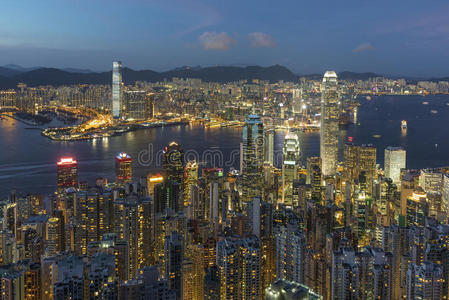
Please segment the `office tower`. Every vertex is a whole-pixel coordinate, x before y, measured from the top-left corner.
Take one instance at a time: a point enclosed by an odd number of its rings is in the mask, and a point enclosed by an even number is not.
[[[265,138],[264,147],[265,145],[264,154],[264,162],[265,164],[274,165],[274,139],[275,131],[272,129],[267,129],[269,130],[265,130]]]
[[[407,271],[407,299],[428,299],[430,300],[443,299],[443,286],[444,282],[442,269],[440,265],[432,262],[424,262],[420,265],[410,264]]]
[[[310,184],[312,191],[311,195],[313,200],[318,203],[322,201],[322,161],[320,157],[307,157],[307,171],[306,184]]]
[[[362,171],[366,172],[365,173],[367,185],[367,193],[371,194],[373,183],[377,176],[376,163],[376,149],[373,145],[369,144],[355,145],[351,143],[346,143],[344,149],[344,174],[345,180],[352,182],[359,178]]]
[[[426,193],[425,193],[421,187],[417,187],[411,196],[407,198],[407,209],[406,214],[407,226],[413,226],[411,225],[421,226],[425,226],[425,219],[429,214],[429,205]]]
[[[282,178],[282,203],[289,206],[293,206],[293,181],[297,178],[297,174],[299,166],[300,153],[299,142],[297,134],[290,132],[285,136],[283,151]]]
[[[78,183],[77,161],[70,157],[65,158],[61,158],[57,163],[57,182],[58,188],[63,189],[71,187],[77,187]]]
[[[389,205],[393,200],[394,193],[397,191],[396,185],[393,184],[391,179],[386,177],[380,177],[374,181],[373,192],[373,197],[377,206],[377,208],[382,215],[385,216],[389,213]]]
[[[123,152],[120,152],[115,158],[115,164],[116,182],[119,183],[124,183],[131,182],[132,180],[132,161],[131,156]]]
[[[359,299],[359,268],[356,262],[356,256],[354,250],[351,248],[344,248],[333,252],[332,257],[332,261],[331,276],[332,280],[331,287],[331,295],[332,299]]]
[[[121,117],[122,109],[122,63],[119,61],[115,61],[117,62],[113,62],[112,79],[112,112],[113,118],[117,118]]]
[[[443,175],[442,173],[435,169],[422,169],[420,170],[419,181],[419,186],[421,186],[426,193],[430,193],[432,192],[437,193],[441,193],[442,192],[443,184]]]
[[[394,184],[399,184],[401,179],[400,177],[401,169],[406,169],[406,152],[403,148],[399,147],[392,147],[390,146],[385,149],[385,153],[384,166],[385,176],[392,179]]]
[[[449,215],[449,174],[445,174],[443,175],[443,179],[442,196],[443,208],[447,215],[448,213]]]
[[[320,156],[322,160],[322,172],[324,176],[328,176],[335,175],[338,161],[338,143],[339,121],[340,106],[338,90],[337,76],[334,71],[327,71],[324,76],[321,88],[321,116],[320,139]]]
[[[147,184],[148,192],[149,196],[153,197],[154,195],[154,189],[155,185],[156,185],[163,182],[164,181],[164,177],[160,174],[148,174],[147,179]]]
[[[400,221],[402,221],[404,225],[405,223],[405,219],[407,212],[407,199],[412,195],[414,191],[417,186],[417,181],[413,173],[409,171],[406,171],[404,175],[403,175],[401,179],[400,190],[400,217],[399,215]]]
[[[182,265],[184,257],[183,240],[182,236],[175,231],[169,235],[165,237],[165,278],[167,278],[169,288],[175,290],[178,299],[182,299],[182,293],[183,289],[182,284]]]
[[[260,270],[261,258],[260,239],[254,236],[243,239],[235,239],[227,238],[217,243],[217,263],[219,270],[221,286],[221,299],[259,299],[261,290],[260,279],[261,274]]]
[[[183,210],[183,203],[180,203],[182,199],[180,195],[181,192],[179,183],[171,180],[165,180],[165,181],[154,186],[154,213],[166,213],[166,210],[169,209],[173,210],[175,212],[179,212]]]
[[[47,256],[54,256],[58,254],[63,249],[63,245],[62,244],[64,240],[63,238],[63,234],[64,232],[63,227],[64,223],[61,224],[60,219],[56,217],[53,217],[48,220],[47,227]]]
[[[198,165],[196,161],[188,161],[184,169],[184,206],[186,207],[192,205],[191,196],[191,186],[197,184],[198,176]]]
[[[263,174],[262,170],[263,164],[264,138],[264,134],[263,123],[258,115],[250,115],[246,121],[242,132],[243,148],[243,159],[242,198],[244,202],[249,202],[256,196],[262,196],[263,178]]]
[[[167,180],[171,180],[177,182],[181,186],[183,185],[184,173],[184,152],[181,146],[177,143],[173,141],[169,145],[164,148],[162,161],[162,165],[164,172],[164,178]]]
[[[265,291],[265,300],[306,300],[304,299],[312,300],[320,300],[324,298],[315,293],[308,287],[302,284],[295,282],[287,281],[289,280],[278,279],[269,286]]]

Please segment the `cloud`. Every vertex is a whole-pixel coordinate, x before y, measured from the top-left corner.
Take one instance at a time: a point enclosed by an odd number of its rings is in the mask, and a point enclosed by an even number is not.
[[[227,50],[236,43],[236,40],[229,36],[227,33],[223,32],[219,33],[215,32],[205,32],[199,36],[199,40],[205,50]]]
[[[251,47],[258,48],[265,48],[274,47],[277,45],[276,44],[273,38],[269,35],[265,33],[259,32],[248,33],[248,38],[250,42]]]
[[[368,51],[373,50],[375,49],[373,45],[370,43],[362,43],[357,46],[357,47],[352,50],[352,52],[356,53]]]

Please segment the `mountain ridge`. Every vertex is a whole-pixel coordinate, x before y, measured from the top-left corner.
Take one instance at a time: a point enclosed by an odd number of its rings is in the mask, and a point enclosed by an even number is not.
[[[296,82],[302,77],[318,80],[322,78],[322,74],[297,75],[284,66],[279,65],[267,66],[269,67],[255,66],[220,66],[202,67],[198,66],[194,67],[185,66],[167,71],[161,72],[150,70],[135,70],[125,67],[122,70],[123,80],[125,84],[133,84],[137,81],[157,82],[165,80],[170,80],[174,77],[183,78],[195,78],[200,79],[206,82],[219,82],[224,83],[242,80],[246,80],[250,81],[254,79],[265,80],[272,82],[282,81]],[[54,86],[78,84],[111,84],[112,71],[100,72],[95,72],[85,69],[68,68],[64,69],[52,68],[23,68],[15,64],[13,69],[4,66],[0,68],[0,89],[6,89],[15,88],[18,83],[24,83],[30,86],[50,85]],[[338,73],[339,78],[345,80],[365,80],[371,78],[384,76],[371,72],[364,72],[360,73],[347,71],[343,71]],[[442,79],[434,78],[433,81],[443,80]],[[449,77],[443,79],[449,80]]]

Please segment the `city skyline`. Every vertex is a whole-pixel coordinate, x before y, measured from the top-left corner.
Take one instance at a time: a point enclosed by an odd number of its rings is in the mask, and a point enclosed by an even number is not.
[[[431,6],[424,2],[413,0],[405,7],[398,3],[348,1],[343,5],[327,1],[323,3],[284,1],[276,5],[267,5],[263,3],[207,2],[195,0],[183,1],[153,2],[149,3],[137,0],[104,2],[100,1],[60,1],[45,0],[36,5],[34,1],[6,1],[1,12],[0,50],[1,56],[0,65],[12,63],[27,66],[67,67],[88,68],[98,71],[108,70],[111,61],[119,58],[132,68],[154,69],[158,71],[167,70],[184,65],[285,65],[298,74],[321,73],[327,69],[345,70],[414,76],[442,77],[448,75],[448,57],[444,49],[448,47],[447,30],[448,22],[446,17],[449,7],[445,1],[434,1]],[[22,14],[25,18],[15,19],[16,14]]]

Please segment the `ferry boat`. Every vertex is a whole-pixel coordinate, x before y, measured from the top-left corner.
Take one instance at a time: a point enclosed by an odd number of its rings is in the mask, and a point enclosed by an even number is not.
[[[428,105],[430,103],[426,101],[425,101],[421,103],[424,105]]]
[[[431,110],[431,113],[436,114],[439,112],[436,110]]]
[[[401,129],[405,130],[406,128],[407,130],[407,125],[408,127],[407,122],[406,120],[402,120],[401,123]]]

